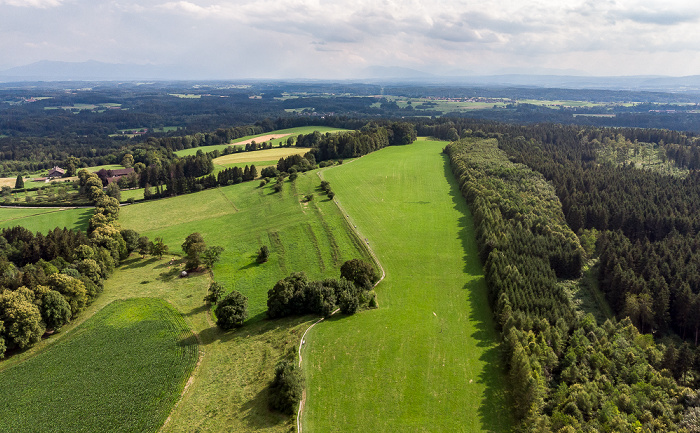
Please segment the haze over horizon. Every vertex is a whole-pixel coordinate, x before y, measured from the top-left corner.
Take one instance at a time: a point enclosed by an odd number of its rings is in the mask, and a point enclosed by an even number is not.
[[[90,61],[167,68],[199,79],[274,78],[346,79],[360,77],[373,68],[407,68],[435,75],[483,75],[509,73],[607,76],[642,75],[684,76],[700,74],[700,4],[689,1],[660,2],[655,0],[603,1],[579,0],[549,1],[468,1],[361,1],[276,0],[260,1],[192,0],[171,1],[163,0],[0,0],[0,71],[41,61],[82,62]]]

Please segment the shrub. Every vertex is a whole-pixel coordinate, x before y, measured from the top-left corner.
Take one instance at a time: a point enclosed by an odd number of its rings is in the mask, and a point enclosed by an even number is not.
[[[270,253],[268,248],[265,244],[259,249],[258,253],[257,258],[256,260],[258,264],[261,264],[267,262],[269,258]]]
[[[228,330],[236,327],[240,327],[248,316],[247,307],[247,297],[234,290],[221,300],[217,306],[215,311],[217,318],[217,324],[221,329]]]
[[[269,404],[270,408],[290,415],[293,414],[297,405],[301,400],[303,388],[303,378],[300,371],[292,361],[288,360],[282,360],[277,365],[275,371],[275,377],[270,387],[270,397]]]

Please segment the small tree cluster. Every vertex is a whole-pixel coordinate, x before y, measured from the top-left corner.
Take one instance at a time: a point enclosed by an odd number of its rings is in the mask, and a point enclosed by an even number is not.
[[[354,314],[362,307],[368,305],[374,297],[370,290],[371,286],[358,285],[343,277],[339,279],[329,279],[318,281],[310,281],[302,271],[291,275],[277,282],[273,288],[268,291],[268,317],[273,318],[285,317],[292,315],[315,314],[327,317],[338,307],[343,314]]]
[[[331,189],[330,184],[329,182],[324,180],[325,181],[321,181],[321,185],[320,186],[321,188],[327,195],[331,200],[333,199],[335,195],[333,191]]]
[[[224,249],[223,247],[215,246],[207,247],[202,235],[197,232],[189,234],[182,245],[182,249],[185,253],[187,261],[185,266],[189,270],[197,270],[201,264],[210,269],[220,260],[220,256]]]

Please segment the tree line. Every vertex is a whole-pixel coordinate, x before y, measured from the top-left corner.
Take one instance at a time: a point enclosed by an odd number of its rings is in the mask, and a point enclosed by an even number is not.
[[[588,257],[579,240],[566,223],[563,210],[555,190],[542,175],[523,164],[513,162],[499,145],[509,129],[520,129],[507,124],[499,133],[497,125],[491,125],[492,131],[481,130],[480,136],[493,135],[493,139],[470,137],[451,143],[446,149],[462,192],[472,209],[478,243],[495,318],[503,337],[503,352],[509,379],[509,394],[520,431],[632,431],[636,428],[654,431],[678,431],[692,424],[699,410],[696,390],[676,382],[678,366],[671,368],[671,358],[681,359],[683,355],[655,342],[650,335],[642,335],[629,318],[597,324],[592,314],[585,315],[573,304],[560,279],[577,277]],[[537,142],[529,142],[530,153],[536,153]]]

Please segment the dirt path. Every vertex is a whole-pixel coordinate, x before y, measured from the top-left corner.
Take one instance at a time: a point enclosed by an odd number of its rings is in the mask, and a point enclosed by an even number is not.
[[[356,225],[352,224],[349,219],[349,215],[339,202],[340,201],[334,200],[334,202],[341,212],[352,233],[356,235],[381,271],[381,278],[373,285],[372,290],[385,279],[386,274],[384,269],[375,253],[363,236]],[[306,401],[306,389],[303,389],[302,398],[299,405],[297,416],[297,432],[302,433],[302,425],[301,420]],[[298,351],[299,359],[299,367],[301,367],[302,361],[302,347],[305,343],[306,334],[316,325],[324,320],[324,318],[320,318],[306,329],[300,340]],[[324,180],[323,175],[323,171],[316,172],[321,180]],[[339,311],[337,308],[331,315],[331,316]],[[350,163],[355,160],[348,162]]]

